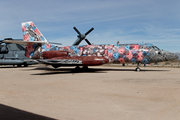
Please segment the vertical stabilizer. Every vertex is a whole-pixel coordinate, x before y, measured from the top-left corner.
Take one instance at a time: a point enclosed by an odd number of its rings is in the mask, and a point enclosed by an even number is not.
[[[24,22],[22,23],[22,27],[23,37],[24,41],[44,41],[44,42],[48,43],[44,36],[43,36],[39,30],[32,21],[28,21],[30,22]]]
[[[24,41],[28,41],[25,47],[26,57],[32,58],[34,59],[38,59],[41,57],[41,53],[44,51],[47,51],[54,47],[55,46],[50,45],[46,39],[35,25],[32,21],[27,21],[29,22],[23,22],[22,25],[23,39]]]

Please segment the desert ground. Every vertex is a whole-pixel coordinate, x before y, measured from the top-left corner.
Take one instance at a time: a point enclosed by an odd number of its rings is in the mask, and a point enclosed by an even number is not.
[[[62,67],[55,69],[50,66],[35,65],[30,67],[14,68],[11,66],[0,66],[0,119],[5,120],[17,120],[21,119],[26,120],[39,119],[51,120],[55,119],[62,120],[180,120],[180,68],[163,68],[141,67],[142,71],[138,72],[134,72],[135,67],[111,67],[103,66],[89,67],[89,70],[77,70],[72,67]]]

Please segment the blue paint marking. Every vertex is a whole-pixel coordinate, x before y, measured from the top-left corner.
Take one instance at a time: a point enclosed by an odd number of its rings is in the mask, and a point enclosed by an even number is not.
[[[113,46],[119,48],[119,45],[115,45]]]
[[[136,61],[133,57],[131,60],[132,62],[136,62]]]
[[[42,46],[42,49],[46,49],[46,45],[44,43]]]
[[[37,46],[37,44],[33,44],[33,48],[34,50]]]
[[[69,48],[74,50],[76,47],[74,46],[72,46]]]
[[[76,48],[75,50],[74,48],[74,51],[77,55],[78,54],[80,50]]]
[[[55,48],[55,46],[53,45],[51,45],[51,48]]]
[[[34,37],[30,36],[29,41],[34,41]]]
[[[108,53],[111,53],[112,50],[108,50]]]
[[[137,51],[133,50],[132,53],[133,54],[137,53]]]
[[[152,44],[146,44],[147,47],[151,47],[155,45]]]
[[[44,41],[45,41],[44,37],[42,35],[41,40]]]
[[[131,46],[128,45],[124,47],[127,49],[125,50],[130,50],[129,47]]]
[[[140,62],[147,64],[149,63],[149,60],[145,58]]]
[[[25,25],[26,29],[30,26],[27,22]]]
[[[37,28],[34,26],[31,28],[34,30]]]
[[[96,50],[98,49],[93,49],[94,52],[98,51]]]
[[[120,56],[118,52],[117,52],[113,53],[114,60],[115,58],[117,60]]]
[[[34,56],[34,51],[33,51],[29,54],[31,58],[32,57]]]
[[[84,47],[86,45],[81,45],[78,47]]]

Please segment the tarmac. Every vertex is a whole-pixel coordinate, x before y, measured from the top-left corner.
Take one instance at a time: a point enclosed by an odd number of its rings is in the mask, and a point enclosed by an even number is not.
[[[163,68],[141,67],[142,71],[138,72],[134,71],[135,67],[118,67],[96,66],[91,67],[87,70],[77,70],[72,67],[62,67],[55,69],[50,66],[35,65],[30,67],[14,68],[11,66],[0,66],[0,119],[5,120],[20,120],[18,119],[33,120],[39,119],[48,120],[52,120],[56,119],[61,120],[180,120],[180,68]]]

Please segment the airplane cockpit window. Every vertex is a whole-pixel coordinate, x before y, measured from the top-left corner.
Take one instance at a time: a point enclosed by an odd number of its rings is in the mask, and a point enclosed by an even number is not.
[[[154,49],[156,50],[160,50],[157,46],[153,46]]]
[[[4,47],[5,45],[5,43],[1,43],[0,46],[0,47]]]
[[[148,43],[144,45],[148,48],[151,48],[155,45],[151,44]]]

